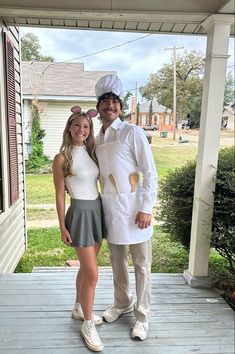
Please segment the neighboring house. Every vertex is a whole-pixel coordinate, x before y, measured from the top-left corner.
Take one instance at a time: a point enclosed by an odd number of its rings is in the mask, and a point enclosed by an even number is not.
[[[152,114],[150,114],[150,107],[151,101],[144,101],[146,102],[140,104],[139,107],[139,125],[142,126],[147,125],[145,124],[157,125],[159,129],[159,131],[167,130],[168,131],[172,131],[173,129],[173,122],[172,111],[166,107],[158,103],[156,99],[152,100]]]
[[[222,115],[222,128],[225,128],[229,130],[233,130],[234,132],[235,116],[235,108],[234,104],[231,106],[226,106],[223,108]]]
[[[41,128],[45,130],[45,135],[43,142],[44,154],[53,159],[56,153],[58,153],[62,140],[63,131],[67,120],[71,113],[70,108],[75,105],[81,106],[83,111],[96,107],[97,100],[95,94],[95,85],[99,78],[107,74],[117,72],[111,71],[85,71],[83,63],[30,62],[29,62],[22,62],[22,71],[23,83],[22,92],[23,96],[25,147],[25,159],[31,151],[31,114],[33,101],[38,105],[40,116]],[[95,135],[99,132],[100,126],[100,122],[97,117],[93,119]]]
[[[0,23],[0,123],[0,273],[9,273],[14,271],[16,266],[26,249],[27,245],[25,206],[24,164],[23,153],[23,130],[22,117],[21,94],[21,84],[22,80],[20,67],[19,38],[18,29],[11,27],[7,27]]]

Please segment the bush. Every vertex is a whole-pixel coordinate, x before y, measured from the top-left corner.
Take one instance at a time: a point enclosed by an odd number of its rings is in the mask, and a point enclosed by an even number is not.
[[[177,168],[166,176],[160,184],[159,196],[161,207],[160,217],[163,222],[164,220],[164,229],[173,236],[185,246],[189,249],[191,225],[192,213],[192,205],[194,189],[194,183],[196,162],[188,162],[184,167]]]
[[[231,148],[228,148],[221,150],[219,157],[215,191],[214,210],[212,224],[212,231],[211,246],[215,248],[219,253],[229,261],[230,268],[235,274],[235,163],[234,165],[235,147]]]
[[[218,165],[214,198],[214,207],[212,225],[211,246],[215,248],[220,254],[228,260],[232,272],[235,272],[235,207],[235,200],[234,171],[235,173],[234,159],[235,147],[227,148],[220,151]],[[189,248],[190,243],[191,225],[193,201],[195,172],[196,166],[196,161],[188,163],[184,166],[173,171],[166,177],[160,185],[159,197],[161,204],[161,217],[164,222],[164,229],[171,234],[185,246]]]
[[[211,279],[212,285],[220,295],[224,298],[229,305],[235,310],[235,296],[234,298],[235,290],[235,280],[234,273],[229,271],[230,267],[228,260],[223,257],[216,251],[212,249],[210,253],[209,262],[209,275]]]

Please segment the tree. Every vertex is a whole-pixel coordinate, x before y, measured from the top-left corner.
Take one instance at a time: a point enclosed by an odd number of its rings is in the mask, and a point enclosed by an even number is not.
[[[127,92],[123,98],[122,100],[123,104],[123,109],[122,109],[125,114],[126,112],[129,108],[129,106],[128,102],[130,98],[132,95],[133,94],[129,91],[127,91]]]
[[[177,92],[177,114],[180,119],[185,119],[189,113],[192,123],[199,122],[200,114],[203,79],[203,72],[204,64],[202,55],[194,51],[188,52],[186,51],[177,57],[176,64]],[[159,102],[169,108],[173,109],[173,63],[169,64],[165,64],[156,74],[151,74],[148,83],[140,89],[142,96],[151,101],[155,96]]]
[[[40,52],[41,48],[38,37],[35,34],[31,33],[27,33],[22,37],[21,42],[21,55],[22,61],[45,61],[52,62],[56,60],[51,56],[43,56]]]
[[[227,106],[228,106],[234,103],[235,97],[234,99],[235,94],[234,85],[234,81],[233,76],[231,72],[228,72],[226,79],[225,89],[224,100],[224,105]]]
[[[148,124],[152,124],[152,120],[153,110],[152,100],[150,101],[149,110],[149,115]]]
[[[123,107],[122,106],[122,111],[120,115],[120,116],[124,121],[125,117],[125,116],[129,108],[129,104],[128,102],[130,98],[132,95],[133,94],[129,91],[127,91],[127,92],[122,99]]]
[[[139,107],[140,109],[140,104],[138,101],[136,109],[136,125],[138,126],[140,123],[139,119],[140,121],[139,117],[140,119],[139,111],[140,113]]]
[[[40,117],[38,109],[37,104],[33,103],[32,108],[32,134],[31,138],[32,152],[29,157],[29,159],[26,164],[27,172],[32,172],[36,171],[45,165],[49,162],[49,158],[43,153],[43,138],[45,135],[45,131],[41,128],[40,121]]]

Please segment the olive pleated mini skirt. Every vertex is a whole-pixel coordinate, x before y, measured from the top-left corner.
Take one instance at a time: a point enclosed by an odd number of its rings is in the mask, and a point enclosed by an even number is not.
[[[95,245],[96,242],[101,243],[107,232],[104,220],[104,216],[102,206],[101,198],[99,197],[95,200],[87,200],[73,199],[71,198],[69,207],[66,214],[65,221],[65,225],[69,232],[72,239],[72,246],[77,247],[87,247]]]

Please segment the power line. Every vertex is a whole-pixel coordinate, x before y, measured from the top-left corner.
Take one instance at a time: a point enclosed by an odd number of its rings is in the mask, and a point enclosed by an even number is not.
[[[43,69],[42,76],[48,68],[53,65],[59,64],[60,63],[64,63],[72,61],[81,59],[87,57],[102,53],[106,51],[107,51],[120,47],[145,38],[150,36],[154,34],[148,34],[137,38],[120,44],[107,48],[103,49],[99,51],[94,52],[87,54],[84,55],[76,58],[66,60],[61,62],[53,63],[49,64],[44,70]]]
[[[87,57],[101,53],[107,51],[114,49],[118,47],[124,46],[125,45],[139,40],[150,36],[153,34],[150,34],[140,37],[137,38],[120,44],[98,51],[81,56],[77,58],[71,59],[64,61],[65,62],[81,59],[85,57]]]

